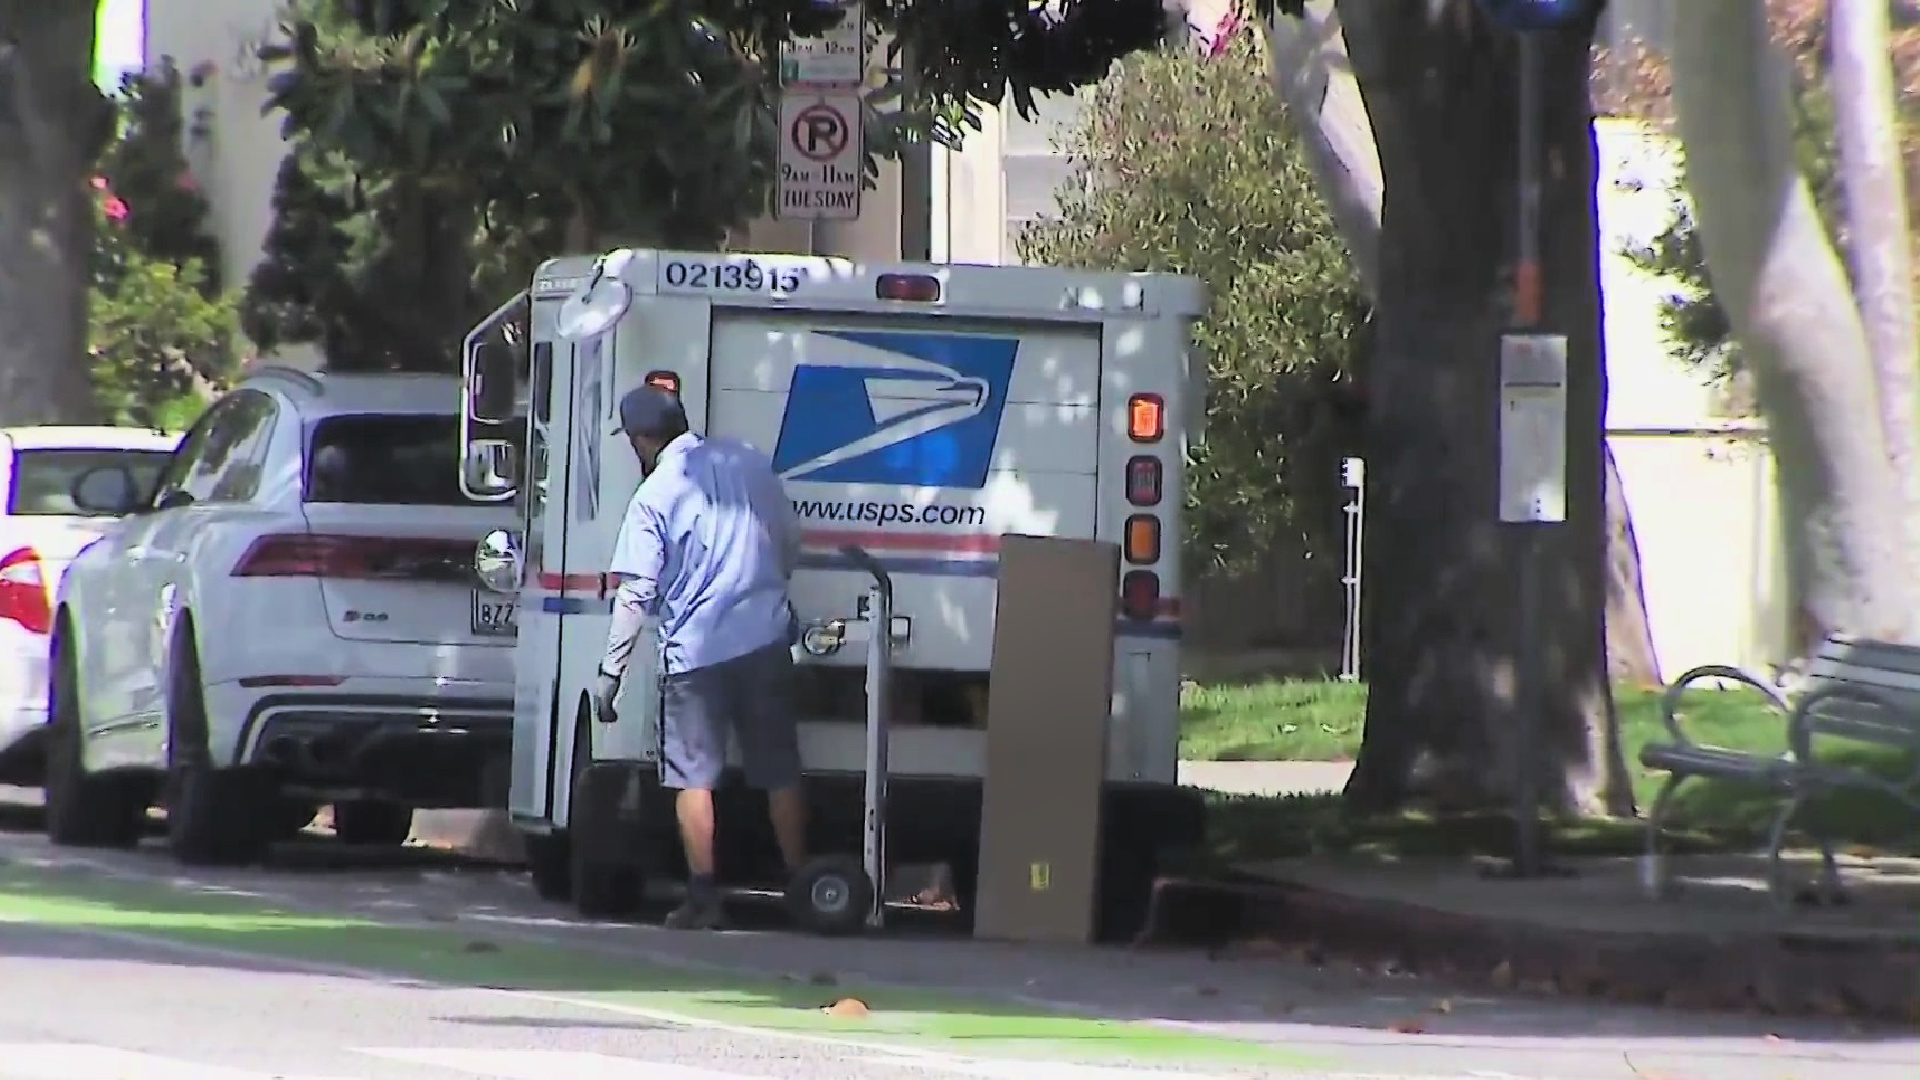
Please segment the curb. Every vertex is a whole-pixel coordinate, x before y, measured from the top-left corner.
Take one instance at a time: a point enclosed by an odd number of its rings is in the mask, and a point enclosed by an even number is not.
[[[1240,884],[1167,880],[1159,887],[1181,898],[1169,906],[1207,915],[1215,925],[1231,911],[1239,931],[1229,950],[1244,953],[1275,944],[1309,962],[1321,954],[1503,990],[1518,989],[1619,1002],[1704,1010],[1867,1018],[1911,1024],[1920,1021],[1920,945],[1869,939],[1848,940],[1790,931],[1713,936],[1590,930],[1443,911],[1403,902],[1364,898],[1291,883]]]

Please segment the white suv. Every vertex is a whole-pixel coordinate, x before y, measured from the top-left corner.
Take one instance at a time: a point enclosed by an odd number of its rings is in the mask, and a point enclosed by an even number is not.
[[[332,804],[334,829],[346,842],[399,844],[409,835],[413,808],[503,806],[511,747],[513,602],[479,590],[471,569],[475,544],[488,531],[512,526],[511,506],[473,503],[460,494],[457,378],[393,374],[321,374],[265,367],[216,402],[185,437],[151,492],[119,466],[94,469],[75,480],[74,500],[85,509],[129,515],[71,562],[54,603],[46,779],[47,833],[58,845],[129,846],[138,842],[150,804],[166,805],[170,847],[190,864],[243,863],[310,822],[321,804]]]

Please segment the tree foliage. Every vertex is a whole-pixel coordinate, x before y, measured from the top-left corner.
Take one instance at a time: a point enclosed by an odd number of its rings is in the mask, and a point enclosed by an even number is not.
[[[88,374],[98,408],[112,422],[160,426],[175,423],[232,372],[237,329],[233,298],[219,287],[217,245],[207,227],[208,206],[182,152],[187,128],[202,119],[184,113],[181,88],[188,79],[168,60],[147,71],[125,75],[114,101],[121,119],[116,137],[101,155],[100,171],[93,181],[96,214],[89,303]]]
[[[1676,192],[1667,226],[1646,245],[1625,252],[1638,267],[1670,281],[1675,289],[1660,308],[1662,330],[1684,364],[1715,380],[1740,379],[1745,373],[1731,323],[1714,292],[1704,250],[1689,200]],[[1833,104],[1827,85],[1824,4],[1781,2],[1770,5],[1776,36],[1794,58],[1794,141],[1796,156],[1830,235],[1840,242],[1845,238],[1835,152]],[[1911,173],[1920,170],[1920,89],[1920,27],[1906,26],[1896,35],[1894,59],[1902,92],[1898,103],[1903,151]],[[1634,56],[1627,77],[1609,105],[1624,113],[1665,122],[1665,101],[1671,90],[1663,60],[1636,42],[1625,49]],[[1920,203],[1920,185],[1911,185],[1908,199]]]
[[[1260,556],[1283,531],[1306,537],[1308,551],[1326,550],[1336,517],[1330,499],[1340,451],[1357,452],[1356,440],[1323,404],[1327,390],[1353,368],[1356,337],[1368,310],[1352,267],[1304,160],[1291,125],[1268,82],[1266,60],[1251,29],[1231,30],[1208,49],[1178,47],[1136,55],[1090,92],[1082,122],[1063,147],[1081,162],[1082,175],[1061,196],[1058,217],[1035,222],[1021,238],[1021,257],[1031,263],[1115,270],[1157,269],[1192,274],[1208,284],[1212,307],[1194,337],[1209,374],[1206,438],[1190,461],[1186,497],[1189,560],[1235,569]]]

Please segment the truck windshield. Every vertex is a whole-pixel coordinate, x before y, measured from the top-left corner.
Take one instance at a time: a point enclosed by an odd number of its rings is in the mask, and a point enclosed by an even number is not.
[[[305,500],[311,503],[456,506],[488,505],[463,496],[458,482],[462,449],[456,415],[398,415],[366,414],[325,418],[312,428],[306,465]],[[523,424],[506,429],[518,440],[525,430]]]

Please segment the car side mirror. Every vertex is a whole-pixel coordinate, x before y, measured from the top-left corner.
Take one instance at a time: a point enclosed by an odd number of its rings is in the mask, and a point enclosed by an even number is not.
[[[74,504],[82,510],[91,513],[111,515],[123,515],[138,509],[142,500],[142,492],[130,470],[118,465],[103,465],[83,472],[74,480],[70,492]]]
[[[502,594],[513,594],[519,590],[522,568],[522,554],[520,542],[516,533],[510,530],[496,529],[485,534],[476,548],[474,562],[475,574],[481,585],[489,591]]]

